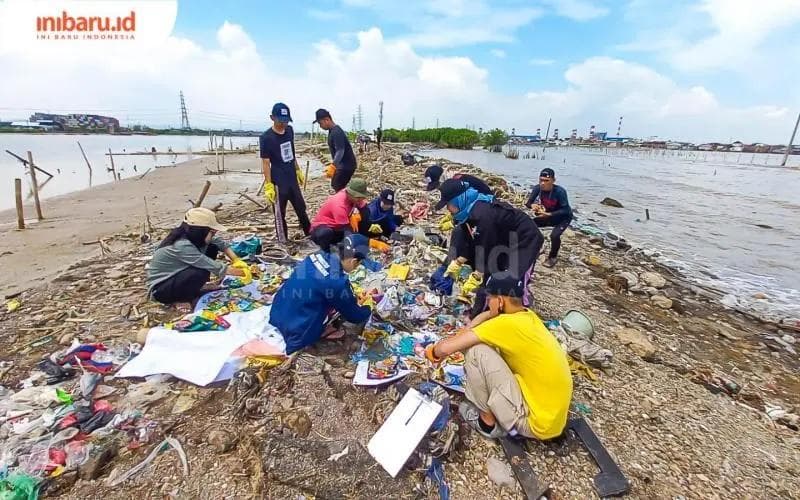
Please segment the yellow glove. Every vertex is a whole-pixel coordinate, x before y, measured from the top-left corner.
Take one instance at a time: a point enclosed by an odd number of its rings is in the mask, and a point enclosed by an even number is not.
[[[296,168],[296,174],[298,181],[301,186],[305,184],[305,176],[303,173],[300,168]]]
[[[439,227],[440,231],[445,232],[450,231],[454,229],[454,223],[451,221],[447,221],[442,223],[441,223]]]
[[[381,234],[383,233],[383,229],[380,225],[376,224],[372,224],[369,228],[369,233],[374,234]]]
[[[362,301],[361,304],[363,306],[367,306],[372,310],[376,309],[375,308],[376,304],[374,300],[371,295],[366,295]]]
[[[266,182],[264,188],[264,195],[267,200],[270,203],[274,204],[276,199],[276,192],[274,184],[270,182]]]
[[[448,266],[445,272],[445,276],[449,276],[455,279],[458,277],[461,271],[462,265],[457,259],[453,259]]]
[[[461,288],[462,293],[467,294],[475,292],[481,284],[482,280],[481,274],[472,272]]]

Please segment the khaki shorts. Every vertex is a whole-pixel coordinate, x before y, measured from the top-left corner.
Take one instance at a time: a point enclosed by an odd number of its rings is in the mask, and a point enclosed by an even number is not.
[[[505,431],[515,429],[517,433],[525,437],[534,438],[528,422],[529,410],[525,402],[518,383],[510,369],[497,351],[485,344],[478,344],[467,350],[465,357],[465,389],[466,397],[482,411],[492,413]]]

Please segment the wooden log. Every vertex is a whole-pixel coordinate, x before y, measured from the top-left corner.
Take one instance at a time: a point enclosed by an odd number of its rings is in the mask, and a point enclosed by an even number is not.
[[[8,150],[4,150],[9,154],[21,162],[26,166],[30,165],[29,161],[23,158]],[[33,166],[36,170],[48,176],[48,180],[54,177],[51,173],[45,170],[38,166],[34,165]]]
[[[28,155],[29,171],[31,177],[32,185],[34,196],[35,207],[37,215],[37,220],[43,220],[38,190],[38,185],[36,177],[36,170],[34,167],[32,152],[28,150],[27,155]]]
[[[14,178],[15,188],[15,197],[17,217],[18,225],[18,229],[25,229],[24,217],[22,197],[21,178]]]
[[[114,158],[110,148],[109,149],[109,155],[111,166],[111,170],[114,181],[115,181],[119,180],[116,171],[115,167]]]
[[[153,168],[149,168],[140,176],[139,176],[137,180],[142,180],[152,169]]]
[[[306,165],[305,169],[305,173],[303,186],[303,190],[305,191],[307,186],[309,170],[310,162],[308,159]]]
[[[241,194],[240,192],[240,196],[252,202],[258,206],[262,209],[266,209],[266,206],[261,203],[255,199],[246,194],[247,193],[242,192]]]
[[[87,165],[89,172],[89,184],[91,188],[92,182],[93,171],[89,161],[82,146],[79,141],[76,141],[78,145],[84,159]]]
[[[211,181],[206,181],[200,195],[198,199],[194,204],[194,207],[197,208],[201,206],[209,190],[211,185]]]

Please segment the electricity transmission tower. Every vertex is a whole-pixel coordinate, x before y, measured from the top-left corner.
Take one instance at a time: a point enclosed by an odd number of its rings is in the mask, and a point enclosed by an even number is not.
[[[181,117],[181,128],[185,130],[191,129],[190,127],[187,110],[183,93],[184,92],[180,91],[180,95]]]
[[[360,104],[359,104],[357,108],[357,117],[358,131],[363,131],[363,119],[362,108]]]
[[[383,101],[380,101],[379,104],[379,128],[382,129],[383,109]]]

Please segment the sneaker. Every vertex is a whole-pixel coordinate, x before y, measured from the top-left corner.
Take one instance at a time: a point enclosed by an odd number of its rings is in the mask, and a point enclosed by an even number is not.
[[[488,439],[495,439],[504,437],[508,434],[496,423],[494,427],[490,433],[485,432],[480,426],[479,422],[480,414],[478,408],[472,403],[467,400],[463,400],[459,406],[459,413],[464,421],[467,423],[482,436]]]
[[[554,268],[557,262],[557,257],[548,257],[543,264],[545,266],[549,268]]]

